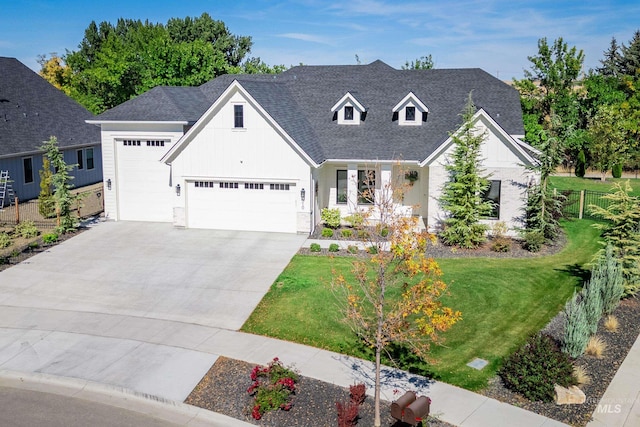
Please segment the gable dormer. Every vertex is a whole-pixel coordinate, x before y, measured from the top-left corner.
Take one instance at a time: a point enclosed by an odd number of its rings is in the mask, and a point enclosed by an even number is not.
[[[333,120],[337,120],[338,124],[345,125],[358,125],[364,120],[366,113],[366,108],[348,91],[331,109],[334,115]]]
[[[418,126],[427,120],[428,110],[427,106],[412,92],[409,92],[393,109],[393,120],[398,122],[399,125],[404,126]]]

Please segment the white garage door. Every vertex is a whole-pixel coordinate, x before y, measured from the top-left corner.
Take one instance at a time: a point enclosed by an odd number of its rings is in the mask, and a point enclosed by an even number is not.
[[[295,233],[297,229],[295,186],[283,183],[231,182],[210,180],[212,181],[197,181],[188,183],[187,204],[187,227],[192,228],[222,229]]]
[[[120,220],[170,222],[174,219],[171,206],[172,188],[170,184],[170,168],[159,160],[169,147],[169,142],[160,140],[116,140],[117,168],[118,214]]]

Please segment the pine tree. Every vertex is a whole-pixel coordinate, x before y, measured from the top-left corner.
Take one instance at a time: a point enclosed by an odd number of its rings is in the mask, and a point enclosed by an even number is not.
[[[628,46],[622,45],[621,50],[620,70],[622,74],[634,77],[640,76],[640,30],[637,30],[634,35]]]
[[[484,199],[484,194],[489,187],[489,176],[482,175],[480,152],[481,146],[486,137],[486,133],[480,133],[472,121],[475,111],[475,107],[470,94],[465,109],[462,115],[464,122],[460,131],[452,135],[454,147],[449,164],[445,166],[450,177],[449,181],[445,183],[440,200],[441,205],[448,215],[444,222],[444,228],[440,236],[446,244],[459,246],[463,248],[472,248],[476,247],[486,240],[487,225],[480,223],[481,218],[490,214],[493,208],[492,202]]]
[[[600,60],[602,67],[597,68],[597,72],[602,76],[617,77],[621,74],[621,59],[620,48],[615,37],[613,37],[611,41],[610,46],[608,50],[604,52],[604,59]]]

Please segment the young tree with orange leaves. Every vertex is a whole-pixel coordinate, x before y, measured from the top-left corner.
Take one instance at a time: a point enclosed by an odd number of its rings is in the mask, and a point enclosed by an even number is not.
[[[406,190],[400,179],[391,180],[375,189],[375,179],[370,179],[371,187],[359,195],[371,201],[369,208],[358,213],[364,220],[356,234],[369,249],[370,255],[357,258],[353,263],[354,281],[349,281],[342,275],[335,273],[332,282],[333,289],[343,310],[344,318],[353,330],[364,342],[375,350],[375,426],[380,426],[381,355],[391,343],[406,346],[421,358],[427,358],[431,343],[441,343],[440,332],[445,331],[461,319],[461,313],[443,305],[440,298],[447,293],[447,285],[441,280],[442,272],[435,260],[426,256],[427,243],[436,238],[425,231],[418,230],[417,218],[407,215],[398,202]],[[395,288],[401,288],[401,295],[397,300],[387,298],[388,291]]]

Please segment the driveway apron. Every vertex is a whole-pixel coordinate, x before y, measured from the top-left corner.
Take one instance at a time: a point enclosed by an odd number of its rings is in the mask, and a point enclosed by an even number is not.
[[[222,330],[238,330],[306,238],[291,234],[183,229],[177,229],[168,224],[131,222],[103,222],[71,239],[0,273],[0,369],[27,372],[39,372],[100,382],[182,401],[215,360],[217,352],[193,350]]]

